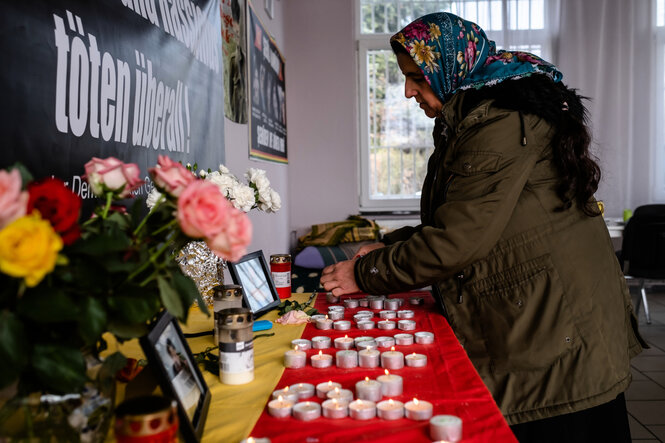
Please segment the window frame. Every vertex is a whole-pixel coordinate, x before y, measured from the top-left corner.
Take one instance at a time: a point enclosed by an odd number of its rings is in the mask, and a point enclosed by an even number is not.
[[[653,13],[652,15],[655,44],[655,57],[656,61],[653,79],[652,90],[656,92],[656,97],[653,115],[652,119],[653,137],[652,147],[650,155],[652,167],[652,179],[650,185],[651,196],[650,201],[665,201],[665,127],[662,123],[665,119],[665,25],[658,27],[658,17],[657,2],[653,2]]]

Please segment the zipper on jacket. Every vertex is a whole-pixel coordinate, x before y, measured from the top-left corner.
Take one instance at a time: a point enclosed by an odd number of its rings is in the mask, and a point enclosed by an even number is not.
[[[443,199],[444,204],[447,200],[447,194],[452,181],[455,175],[454,173],[450,173],[449,177],[447,179],[444,187],[443,198]]]
[[[457,280],[457,285],[458,301],[457,299],[458,304],[463,304],[462,287],[463,283],[464,275],[465,274],[461,273],[456,276]]]

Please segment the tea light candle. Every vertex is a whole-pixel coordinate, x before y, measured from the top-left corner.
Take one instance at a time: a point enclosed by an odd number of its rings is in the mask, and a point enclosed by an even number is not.
[[[299,420],[306,421],[310,421],[319,418],[321,415],[321,408],[319,404],[315,402],[311,402],[307,401],[298,403],[293,406],[292,411],[293,417]]]
[[[298,350],[305,351],[311,349],[312,345],[311,341],[306,339],[296,339],[291,341],[291,343],[293,347],[297,346]]]
[[[395,329],[396,325],[397,324],[393,321],[389,320],[381,320],[383,321],[379,321],[377,325],[379,329],[386,330],[390,330]]]
[[[398,321],[398,328],[401,330],[415,330],[416,328],[416,322],[413,320],[407,319],[403,319]]]
[[[362,307],[369,307],[369,300],[366,298],[360,298],[362,299],[358,299],[359,306]]]
[[[336,311],[329,311],[327,315],[328,317],[329,318],[334,321],[338,320],[342,320],[344,317],[344,311],[338,311],[340,310]]]
[[[324,418],[337,419],[347,417],[348,413],[348,407],[346,402],[340,402],[335,398],[324,401],[322,404],[322,409]]]
[[[371,299],[369,302],[369,307],[372,309],[383,309],[384,305],[384,300],[382,299]]]
[[[366,349],[358,351],[359,366],[363,368],[375,368],[379,366],[380,352],[374,349]]]
[[[287,417],[291,415],[294,402],[285,400],[281,395],[277,397],[279,398],[273,400],[268,403],[268,413],[272,416],[278,418],[283,418]]]
[[[312,344],[312,348],[317,349],[326,349],[330,348],[332,342],[330,337],[324,336],[316,336],[311,339]]]
[[[436,415],[430,419],[430,423],[429,427],[430,431],[430,436],[433,440],[440,441],[446,441],[452,443],[459,442],[462,438],[462,421],[459,417],[451,415]]]
[[[365,380],[360,381],[356,383],[355,387],[356,391],[356,396],[358,399],[374,401],[374,402],[378,401],[382,399],[381,383],[375,380],[370,380],[369,377],[365,377]]]
[[[404,406],[402,402],[391,399],[379,402],[376,406],[377,410],[377,417],[387,420],[394,420],[402,418],[404,414]]]
[[[411,319],[415,316],[414,311],[410,310],[401,310],[397,311],[397,317],[401,319]]]
[[[412,334],[404,333],[399,333],[401,334],[396,334],[394,337],[396,345],[412,345],[414,342],[414,338]]]
[[[326,295],[326,299],[328,303],[338,303],[340,300],[340,296],[336,295],[335,295],[331,292],[327,292]]]
[[[356,349],[359,351],[369,349],[375,349],[378,347],[377,343],[373,340],[364,340],[366,341],[361,341],[356,343]]]
[[[354,339],[349,337],[346,335],[343,337],[339,337],[334,339],[334,347],[337,349],[342,349],[346,350],[352,348],[354,345]]]
[[[370,317],[373,317],[374,315],[373,311],[367,310],[361,310],[356,312],[356,315],[366,315]]]
[[[337,387],[337,388],[341,388],[341,384],[335,382],[329,381],[327,382],[319,383],[316,387],[316,389],[317,397],[322,398],[326,398],[329,391],[332,390]]]
[[[392,370],[396,369],[400,369],[404,367],[404,356],[402,352],[396,351],[393,346],[390,351],[383,352],[381,355],[381,366],[387,369],[391,369]]]
[[[310,322],[314,324],[316,324],[316,322],[317,320],[326,318],[327,317],[323,314],[317,314],[310,316]]]
[[[275,399],[281,398],[285,401],[292,402],[290,403],[295,404],[298,400],[298,396],[297,392],[291,391],[289,386],[287,386],[282,389],[274,391],[272,394],[272,398]]]
[[[268,438],[254,438],[250,436],[246,439],[241,440],[240,443],[271,443],[271,440]]]
[[[370,321],[373,317],[372,315],[366,314],[355,314],[353,317],[354,321],[357,323],[361,322],[362,321]]]
[[[385,370],[385,375],[377,376],[377,381],[381,382],[382,388],[382,392],[383,396],[389,397],[398,396],[402,394],[403,390],[403,380],[401,376],[390,374],[388,370]]]
[[[415,420],[427,420],[432,417],[433,409],[433,405],[426,401],[420,401],[416,398],[412,399],[414,400],[408,402],[404,405],[405,409],[405,416],[410,419]]]
[[[434,334],[430,332],[426,332],[422,331],[421,332],[417,332],[413,335],[415,335],[415,342],[418,344],[432,344],[434,340]]]
[[[357,328],[360,330],[369,330],[374,329],[375,323],[372,321],[366,320],[364,321],[359,321],[357,324]]]
[[[346,308],[351,309],[357,308],[359,307],[359,303],[357,299],[349,299],[351,298],[344,300],[344,304]]]
[[[382,319],[392,319],[396,318],[396,312],[393,310],[384,310],[379,312],[379,317]]]
[[[357,347],[358,343],[359,343],[363,341],[373,341],[374,339],[374,337],[368,336],[360,336],[354,338],[354,341]]]
[[[427,356],[423,354],[418,354],[414,352],[414,353],[405,356],[405,360],[406,366],[411,367],[425,367],[427,364]]]
[[[314,385],[307,383],[299,383],[290,386],[290,391],[297,394],[299,400],[305,399],[311,397],[315,395],[315,389]]]
[[[339,311],[344,312],[345,310],[345,308],[343,306],[339,305],[332,305],[334,306],[329,306],[328,309],[329,313],[331,311]]]
[[[383,348],[389,348],[395,346],[395,339],[392,337],[382,336],[374,338],[378,347]]]
[[[384,300],[384,308],[390,310],[397,310],[400,305],[400,300],[398,299],[388,299]]]
[[[305,367],[306,363],[306,353],[299,350],[297,344],[295,349],[286,351],[284,355],[284,364],[286,368],[298,369]]]
[[[326,395],[328,399],[336,399],[340,402],[345,402],[347,404],[353,400],[353,392],[348,389],[343,389],[336,387],[332,390],[328,391]]]
[[[412,305],[422,305],[424,301],[423,297],[410,297],[409,302]]]
[[[340,320],[334,322],[334,329],[343,331],[348,330],[351,328],[351,322],[347,320]]]
[[[341,350],[336,353],[336,366],[339,368],[354,368],[358,366],[358,355],[357,351],[353,350]]]
[[[310,359],[312,367],[321,369],[322,368],[327,368],[332,366],[333,356],[328,354],[323,354],[320,349],[318,354],[312,355]]]
[[[332,329],[333,324],[333,320],[329,319],[327,315],[326,314],[325,318],[316,320],[316,328],[322,330],[328,330]]]
[[[376,405],[374,402],[365,400],[358,399],[348,404],[349,412],[349,416],[354,419],[359,420],[366,420],[374,418],[376,415]]]

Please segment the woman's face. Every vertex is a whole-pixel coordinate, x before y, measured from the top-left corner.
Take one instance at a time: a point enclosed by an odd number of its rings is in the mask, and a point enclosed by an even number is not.
[[[405,94],[406,98],[410,98],[414,97],[428,117],[433,118],[440,116],[443,104],[431,88],[422,71],[408,54],[400,52],[397,55],[398,64],[405,77]]]

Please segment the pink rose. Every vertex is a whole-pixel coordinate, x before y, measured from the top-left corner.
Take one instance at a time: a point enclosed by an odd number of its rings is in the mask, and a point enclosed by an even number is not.
[[[197,179],[184,188],[177,201],[177,218],[183,232],[192,238],[212,238],[225,228],[225,224],[233,207],[220,191],[218,186],[211,182]]]
[[[150,168],[149,171],[157,187],[172,196],[179,197],[183,190],[192,182],[196,180],[194,174],[185,168],[182,164],[172,161],[168,156],[158,156],[158,167]]]
[[[0,229],[26,214],[29,195],[27,191],[21,191],[22,183],[21,176],[18,170],[14,169],[9,172],[0,169]]]
[[[98,196],[102,196],[107,192],[113,192],[117,198],[126,198],[131,196],[131,192],[140,186],[144,182],[139,178],[140,170],[136,164],[127,164],[114,157],[109,157],[105,159],[93,158],[85,164],[85,173],[84,177],[89,183],[94,194]]]
[[[236,261],[246,254],[247,248],[251,241],[252,235],[252,226],[248,216],[242,211],[232,208],[226,221],[224,230],[212,238],[206,240],[208,247],[219,257],[232,261]]]

